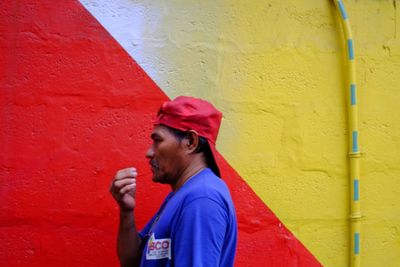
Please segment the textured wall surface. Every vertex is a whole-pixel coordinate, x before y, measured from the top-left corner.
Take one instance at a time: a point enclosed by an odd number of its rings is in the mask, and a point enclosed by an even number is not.
[[[341,30],[333,1],[219,1],[215,3],[192,1],[188,3],[155,1],[146,4],[120,0],[111,5],[98,1],[83,1],[86,6],[171,98],[184,93],[207,98],[223,110],[225,119],[219,141],[219,149],[229,162],[251,186],[262,199],[325,266],[348,266],[349,247],[348,228],[349,202],[349,186],[347,157],[346,76],[346,54]],[[398,1],[344,1],[353,29],[357,64],[360,141],[361,150],[364,154],[361,160],[361,200],[363,219],[362,223],[361,252],[363,266],[400,266],[400,190],[399,167],[399,101],[400,69],[399,12]],[[117,27],[118,23],[140,28],[130,36]]]
[[[142,172],[143,186],[138,190],[143,209],[136,212],[141,226],[157,207],[163,194],[148,194],[148,188],[166,193],[168,189],[148,182],[149,169],[143,155],[147,145],[152,116],[162,101],[183,94],[207,98],[225,113],[217,148],[233,168],[221,161],[238,208],[241,241],[239,247],[237,266],[315,266],[348,266],[349,244],[348,232],[349,190],[347,154],[346,79],[345,49],[338,18],[332,1],[309,0],[305,1],[127,1],[82,0],[83,7],[75,0],[55,5],[50,1],[6,1],[1,4],[0,34],[1,42],[0,187],[0,262],[10,266],[45,266],[49,264],[63,266],[115,266],[116,209],[107,192],[110,177],[117,168],[136,164]],[[358,80],[360,147],[364,154],[361,160],[361,206],[363,215],[361,239],[362,266],[400,266],[400,127],[399,90],[400,80],[399,1],[344,1],[353,27]],[[113,40],[100,24],[112,35]]]
[[[116,247],[116,235],[118,219],[118,208],[108,193],[108,186],[116,170],[133,165],[139,169],[138,186],[138,207],[135,211],[139,229],[152,216],[170,188],[151,183],[149,164],[144,156],[149,145],[153,119],[159,107],[169,98],[78,1],[63,1],[56,4],[52,1],[2,2],[0,9],[1,49],[1,120],[0,195],[2,205],[0,209],[0,266],[117,266]],[[230,189],[236,206],[240,233],[236,261],[236,266],[255,266],[261,263],[273,266],[321,266],[317,260],[279,220],[229,164],[222,157],[218,156],[221,172]]]

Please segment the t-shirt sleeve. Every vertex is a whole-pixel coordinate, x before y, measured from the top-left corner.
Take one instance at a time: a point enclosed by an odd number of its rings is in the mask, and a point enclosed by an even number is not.
[[[152,225],[153,225],[156,215],[154,215],[150,220],[138,234],[140,237],[140,238],[144,239],[149,232]]]
[[[220,204],[209,198],[205,197],[196,199],[185,206],[177,222],[172,240],[173,244],[173,259],[179,259],[175,261],[174,266],[181,267],[193,266],[198,267],[202,266],[207,267],[219,266],[221,252],[224,244],[224,238],[226,233],[228,217],[227,212]]]

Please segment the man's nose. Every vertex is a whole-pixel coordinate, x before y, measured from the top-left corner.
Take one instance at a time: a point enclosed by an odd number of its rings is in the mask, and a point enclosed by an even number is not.
[[[146,158],[152,158],[154,155],[154,151],[152,146],[147,150],[146,154]]]

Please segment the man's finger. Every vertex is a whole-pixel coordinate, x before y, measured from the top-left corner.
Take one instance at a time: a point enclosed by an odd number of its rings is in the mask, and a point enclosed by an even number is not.
[[[135,177],[137,176],[137,172],[136,168],[130,167],[132,168],[128,168],[124,169],[118,171],[115,176],[115,180],[118,180],[123,179],[129,177]]]
[[[118,190],[119,190],[125,186],[131,184],[135,183],[136,185],[136,179],[134,178],[126,178],[124,179],[118,180],[114,180],[113,187],[117,189]]]
[[[136,183],[132,184],[130,184],[125,186],[120,190],[120,194],[122,195],[132,190],[136,189]]]

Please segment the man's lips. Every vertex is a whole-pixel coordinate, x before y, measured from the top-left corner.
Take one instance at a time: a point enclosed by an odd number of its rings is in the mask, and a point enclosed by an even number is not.
[[[157,165],[154,161],[150,161],[149,163],[151,167],[151,168],[153,171],[157,169]]]

